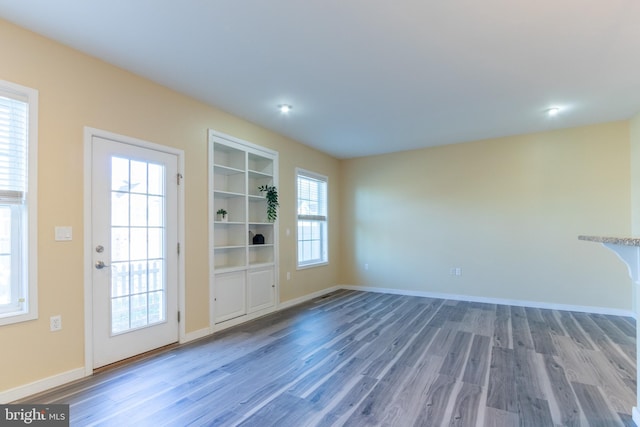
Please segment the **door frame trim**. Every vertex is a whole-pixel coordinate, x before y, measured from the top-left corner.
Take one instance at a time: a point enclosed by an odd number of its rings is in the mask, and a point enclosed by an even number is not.
[[[94,136],[122,143],[175,155],[177,156],[178,172],[184,176],[184,150],[171,147],[90,127],[84,127],[84,170],[83,183],[84,189],[83,193],[84,199],[83,205],[84,211],[84,300],[85,358],[85,376],[93,375],[93,329],[92,308],[93,300],[92,277],[93,268],[92,261],[92,209],[91,205],[92,195],[92,140]],[[178,309],[182,315],[179,324],[179,343],[186,342],[185,317],[185,261],[186,245],[184,240],[185,232],[185,191],[184,178],[178,188],[178,219],[177,239],[180,245],[180,253],[178,257]]]

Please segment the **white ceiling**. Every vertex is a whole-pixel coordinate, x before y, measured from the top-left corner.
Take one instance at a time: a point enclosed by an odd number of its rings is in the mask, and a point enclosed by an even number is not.
[[[640,1],[636,0],[447,0],[54,0],[0,0],[0,17],[340,158],[346,158],[624,119],[640,111]],[[542,114],[550,106],[560,106],[564,110],[553,120]],[[277,104],[290,103],[294,110],[286,116],[279,114]]]

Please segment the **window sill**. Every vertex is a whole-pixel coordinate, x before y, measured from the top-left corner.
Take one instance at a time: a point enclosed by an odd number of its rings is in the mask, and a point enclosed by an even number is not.
[[[8,325],[38,319],[37,313],[29,312],[18,314],[14,314],[10,313],[0,314],[0,326]]]
[[[320,267],[329,265],[329,262],[320,262],[318,263],[308,264],[302,265],[298,265],[296,269],[299,270],[303,270],[316,267]]]

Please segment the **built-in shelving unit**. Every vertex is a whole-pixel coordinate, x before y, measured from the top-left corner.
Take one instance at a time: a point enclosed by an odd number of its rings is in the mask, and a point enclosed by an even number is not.
[[[277,185],[278,153],[260,146],[215,131],[209,130],[210,239],[212,314],[213,324],[220,324],[252,313],[267,312],[275,307],[277,284],[277,223],[267,221],[267,198],[257,189],[263,185]],[[253,244],[253,237],[260,234],[264,237],[264,244]],[[216,214],[220,208],[228,212],[224,222]]]

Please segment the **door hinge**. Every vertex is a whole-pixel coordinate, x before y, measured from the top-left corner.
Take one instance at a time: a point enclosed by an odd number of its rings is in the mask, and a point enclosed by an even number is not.
[[[177,318],[178,324],[181,320],[181,314],[179,310],[177,314]]]
[[[177,253],[179,256],[181,251],[180,244],[181,243],[177,243]]]
[[[181,179],[183,179],[183,175],[181,173],[177,173],[177,185],[180,185],[181,183]]]

